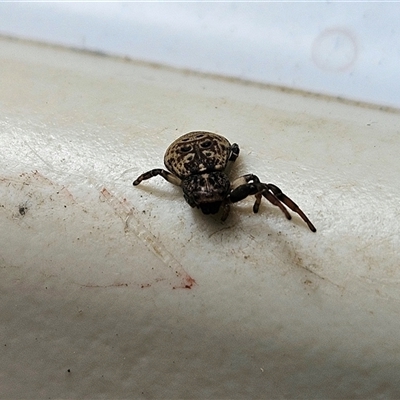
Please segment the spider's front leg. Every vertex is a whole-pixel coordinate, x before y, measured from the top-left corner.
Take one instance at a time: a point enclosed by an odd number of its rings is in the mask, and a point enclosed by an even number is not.
[[[308,218],[295,202],[292,200],[286,195],[276,186],[272,184],[267,185],[269,189],[275,196],[279,201],[283,203],[293,211],[299,214],[300,216],[306,223],[312,232],[316,232],[316,228],[314,226]]]
[[[268,199],[271,203],[280,208],[285,215],[287,219],[291,219],[290,215],[286,209],[278,199],[268,190],[268,186],[260,181],[258,177],[252,174],[247,174],[235,180],[232,184],[232,190],[229,196],[230,203],[235,203],[242,200],[251,195],[255,195],[256,199],[253,208],[253,212],[256,213],[258,212],[262,197],[263,196]]]
[[[240,149],[238,145],[239,144],[233,143],[231,147],[231,151],[230,156],[228,160],[229,161],[231,162],[235,162],[238,157],[240,152]]]
[[[235,180],[232,184],[232,190],[229,196],[229,201],[233,203],[240,201],[250,195],[255,195],[256,199],[253,208],[254,213],[258,212],[262,197],[263,196],[274,205],[280,208],[287,218],[287,219],[291,219],[290,215],[283,204],[284,204],[293,211],[299,214],[302,219],[306,222],[311,231],[316,232],[316,228],[298,206],[276,186],[272,184],[261,183],[258,177],[252,174],[247,174]]]
[[[180,187],[182,182],[181,179],[167,171],[162,169],[153,169],[139,176],[133,183],[134,187],[140,184],[143,180],[146,180],[159,175],[169,182]]]

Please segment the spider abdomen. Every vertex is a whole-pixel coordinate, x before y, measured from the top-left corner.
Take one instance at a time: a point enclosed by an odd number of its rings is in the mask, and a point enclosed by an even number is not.
[[[192,175],[206,172],[221,171],[225,170],[230,156],[232,147],[229,141],[225,138],[219,135],[209,132],[198,131],[191,132],[182,136],[173,142],[166,150],[164,158],[164,163],[168,170],[180,178],[184,178]]]

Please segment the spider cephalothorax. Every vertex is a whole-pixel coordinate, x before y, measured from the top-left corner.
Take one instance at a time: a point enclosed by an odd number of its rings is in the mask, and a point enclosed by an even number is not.
[[[191,175],[183,179],[181,185],[184,195],[185,200],[193,207],[201,208],[204,214],[214,214],[218,212],[221,206],[228,196],[230,191],[230,182],[228,177],[224,172],[214,171],[214,172]]]
[[[239,154],[239,147],[236,143],[232,144],[224,137],[210,132],[197,131],[185,134],[173,142],[168,148],[164,156],[164,164],[170,172],[162,169],[153,169],[141,175],[132,183],[136,186],[146,179],[159,175],[171,183],[181,187],[186,201],[192,207],[200,208],[204,214],[215,214],[222,208],[223,212],[222,219],[226,219],[229,213],[229,205],[244,199],[250,195],[254,195],[256,199],[252,210],[257,214],[262,197],[264,197],[274,205],[280,208],[287,218],[292,219],[284,205],[300,215],[312,232],[317,230],[300,208],[275,185],[260,182],[259,178],[252,174],[243,175],[231,183],[225,170],[230,162],[234,162]]]

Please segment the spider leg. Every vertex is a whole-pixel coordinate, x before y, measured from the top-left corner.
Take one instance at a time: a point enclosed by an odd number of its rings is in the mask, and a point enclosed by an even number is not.
[[[232,190],[229,196],[229,202],[234,203],[240,201],[250,195],[255,195],[256,199],[253,208],[254,214],[258,212],[262,196],[274,205],[280,208],[285,215],[287,219],[291,220],[291,217],[284,205],[285,205],[300,216],[306,223],[312,232],[316,232],[316,229],[308,218],[293,200],[292,200],[281,191],[276,185],[261,183],[258,177],[252,174],[247,174],[236,179],[232,184]]]
[[[259,178],[253,174],[246,174],[236,179],[232,184],[233,191],[240,187],[240,186],[245,185],[252,184],[257,186],[258,192],[254,193],[250,193],[247,195],[254,194],[256,198],[256,200],[253,206],[253,212],[258,214],[260,203],[261,203],[262,195],[268,199],[272,204],[280,208],[285,215],[287,219],[291,219],[290,215],[286,209],[274,195],[268,189],[265,184],[261,183]],[[234,192],[233,198],[235,198],[243,189],[235,194]]]
[[[238,144],[234,143],[233,143],[231,147],[231,153],[228,161],[234,162],[238,157],[239,155],[240,150]]]
[[[306,223],[310,229],[311,231],[316,232],[316,228],[314,226],[308,218],[294,201],[292,200],[286,195],[276,186],[272,184],[267,184],[267,186],[271,192],[273,192],[276,198],[283,203],[293,211],[297,213]]]
[[[253,211],[254,213],[258,213],[260,204],[262,199],[262,194],[260,193],[259,193],[255,194],[255,196],[256,200],[253,206]]]
[[[233,182],[233,187],[235,187],[231,192],[229,196],[230,202],[234,203],[242,200],[247,197],[251,195],[255,195],[256,200],[253,206],[253,212],[257,214],[261,200],[261,196],[265,197],[274,205],[280,208],[285,215],[287,219],[291,219],[291,216],[283,205],[268,188],[266,184],[260,182],[258,178],[254,175],[250,174],[239,178]],[[236,187],[234,186],[239,183],[239,186]],[[242,183],[247,181],[249,183]],[[250,183],[249,181],[254,181]]]
[[[251,174],[248,174],[241,176],[234,180],[231,185],[232,189],[233,190],[237,188],[242,185],[248,184],[249,182],[256,183],[260,183],[260,182],[259,178],[255,175]]]
[[[182,182],[181,179],[167,171],[162,169],[153,169],[139,176],[133,183],[134,187],[140,184],[143,180],[146,180],[159,175],[169,182],[180,187]]]
[[[230,210],[230,205],[228,201],[224,201],[222,205],[221,204],[222,213],[221,220],[224,221],[226,220],[229,214]]]
[[[274,205],[280,208],[281,210],[289,221],[291,219],[291,215],[289,213],[277,197],[266,188],[268,190],[264,190],[262,193],[263,196]],[[268,185],[264,184],[262,184],[266,187]]]

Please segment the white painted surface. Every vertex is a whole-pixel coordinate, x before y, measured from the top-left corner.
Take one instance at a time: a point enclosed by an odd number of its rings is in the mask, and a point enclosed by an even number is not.
[[[398,367],[400,348],[399,230],[398,226],[400,189],[395,183],[399,175],[399,115],[309,96],[221,80],[114,59],[1,39],[0,90],[0,136],[2,152],[0,186],[1,346],[1,397],[112,398],[295,398],[399,397]],[[257,216],[251,212],[252,200],[237,205],[226,223],[200,214],[186,205],[179,190],[157,177],[134,189],[132,182],[142,171],[161,166],[164,149],[179,135],[198,128],[218,132],[241,145],[241,154],[232,172],[234,176],[247,172],[257,173],[263,180],[277,184],[302,207],[319,230],[314,235],[298,217],[289,222],[273,207],[264,202]]]
[[[95,50],[112,54],[210,73],[214,73],[337,96],[400,108],[400,85],[398,77],[400,62],[398,46],[400,35],[398,24],[400,17],[400,7],[398,2],[365,2],[154,2],[0,2],[0,33],[83,49]]]

